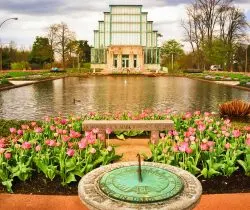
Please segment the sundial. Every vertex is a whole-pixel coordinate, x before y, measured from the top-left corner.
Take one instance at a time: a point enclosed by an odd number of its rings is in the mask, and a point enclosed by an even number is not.
[[[111,164],[97,168],[82,177],[81,181],[79,182],[78,189],[79,198],[88,209],[93,210],[108,210],[113,209],[118,210],[122,210],[126,209],[133,210],[139,209],[144,210],[186,210],[193,209],[199,202],[202,192],[202,186],[197,178],[183,169],[168,165],[159,163],[140,161],[140,156],[138,156],[138,162],[122,162]]]
[[[152,166],[141,166],[140,156],[137,157],[139,162],[138,166],[130,166],[118,168],[111,171],[107,173],[100,179],[99,184],[100,189],[107,195],[112,198],[127,202],[136,203],[144,203],[157,202],[168,199],[180,193],[183,189],[183,183],[180,177],[169,171],[168,170]]]

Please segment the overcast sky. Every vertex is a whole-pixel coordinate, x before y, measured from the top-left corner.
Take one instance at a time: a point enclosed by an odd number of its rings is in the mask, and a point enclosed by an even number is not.
[[[173,38],[182,41],[184,32],[180,26],[180,20],[185,18],[185,9],[187,5],[192,0],[0,0],[0,23],[10,17],[18,17],[18,21],[7,21],[0,29],[0,38],[3,43],[8,43],[12,40],[16,43],[18,47],[23,47],[27,48],[31,47],[36,36],[42,36],[46,34],[46,28],[50,25],[55,23],[66,22],[71,30],[75,32],[78,40],[79,39],[89,40],[90,44],[93,44],[93,30],[98,29],[98,20],[103,20],[103,11],[109,11],[109,4],[143,4],[143,11],[148,12],[148,19],[154,21],[154,29],[159,31],[163,36],[162,41]],[[250,22],[250,0],[235,0],[235,5],[242,9],[246,15],[249,22]]]

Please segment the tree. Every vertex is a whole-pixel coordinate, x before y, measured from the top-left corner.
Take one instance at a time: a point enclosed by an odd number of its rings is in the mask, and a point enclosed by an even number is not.
[[[89,45],[87,40],[79,40],[79,48],[81,55],[81,59],[83,63],[89,63],[91,60],[91,47]]]
[[[49,27],[49,38],[51,43],[52,43],[51,45],[55,53],[58,53],[62,58],[62,65],[64,69],[66,66],[66,57],[69,50],[69,48],[67,47],[71,41],[75,40],[75,36],[74,32],[70,31],[70,30],[66,23],[63,22],[59,24],[54,24]]]
[[[39,67],[44,67],[45,62],[46,63],[50,63],[53,62],[53,55],[51,46],[49,43],[49,42],[48,38],[42,37],[37,36],[35,41],[33,44],[32,50],[30,56],[29,62],[32,63],[38,64],[41,66]]]
[[[184,52],[182,48],[183,47],[180,43],[173,39],[171,40],[169,40],[163,43],[163,46],[161,48],[161,55],[163,59],[164,60],[171,58],[172,68],[171,68],[173,71],[174,67],[174,60],[178,58],[179,57],[184,54]]]
[[[206,59],[206,63],[209,65],[215,64],[220,65],[224,70],[227,66],[228,56],[231,52],[231,47],[227,44],[225,44],[224,40],[220,39],[216,38],[218,39],[213,39],[212,43],[203,43],[203,44],[202,48]],[[208,45],[211,44],[211,46]]]
[[[245,35],[245,30],[247,26],[246,18],[243,12],[234,6],[233,0],[194,0],[192,4],[187,8],[187,13],[188,17],[186,21],[182,21],[182,25],[184,29],[185,33],[185,40],[190,43],[194,54],[196,54],[196,59],[199,67],[203,64],[204,68],[209,65],[210,58],[205,58],[210,53],[205,53],[204,50],[213,51],[213,44],[218,44],[218,39],[222,40],[229,51],[226,53],[227,57],[227,68],[231,70],[233,58],[235,53],[235,45],[237,41],[241,37]],[[215,43],[212,41],[216,39]],[[204,43],[206,47],[204,49]]]

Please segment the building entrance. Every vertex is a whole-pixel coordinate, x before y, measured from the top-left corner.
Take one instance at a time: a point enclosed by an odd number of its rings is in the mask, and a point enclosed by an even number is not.
[[[122,55],[122,67],[124,68],[128,68],[129,66],[129,55]]]

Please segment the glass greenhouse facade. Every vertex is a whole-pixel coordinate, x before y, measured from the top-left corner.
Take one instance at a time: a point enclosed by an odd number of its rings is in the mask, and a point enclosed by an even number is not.
[[[148,21],[147,18],[148,12],[142,12],[142,5],[110,5],[110,12],[104,12],[104,21],[99,21],[99,29],[94,31],[94,48],[91,49],[91,58],[92,68],[96,68],[121,71],[125,69],[130,70],[143,71],[147,69],[160,69],[160,51],[157,44],[157,39],[159,35],[157,31],[153,30],[153,21]]]

